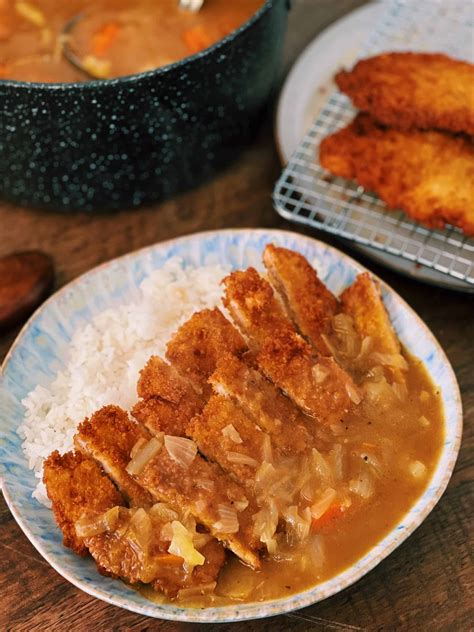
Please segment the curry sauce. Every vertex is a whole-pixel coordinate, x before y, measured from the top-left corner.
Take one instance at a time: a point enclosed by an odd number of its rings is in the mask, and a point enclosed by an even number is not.
[[[104,79],[139,73],[175,62],[205,49],[232,32],[250,18],[263,4],[262,0],[240,0],[234,3],[223,0],[206,0],[201,10],[196,13],[180,8],[177,0],[137,0],[133,2],[129,0],[69,0],[65,2],[57,0],[4,0],[0,4],[0,79],[43,82],[73,82],[96,78]]]
[[[333,511],[324,516],[319,525],[315,524],[309,539],[299,547],[293,547],[274,556],[263,558],[261,571],[253,571],[234,557],[229,559],[220,574],[215,594],[193,598],[182,604],[194,607],[206,607],[283,598],[310,588],[337,575],[361,558],[394,528],[426,489],[438,461],[444,438],[444,416],[440,394],[428,375],[422,363],[404,352],[408,365],[406,380],[408,391],[405,401],[393,400],[393,405],[386,406],[383,413],[363,410],[349,416],[341,426],[338,436],[347,450],[348,467],[354,468],[358,458],[372,473],[375,468],[369,463],[380,464],[384,471],[373,477],[374,486],[372,498],[354,500],[345,512]],[[151,601],[163,602],[163,596],[144,585],[139,591]],[[424,467],[421,472],[413,471],[413,463],[421,463]]]

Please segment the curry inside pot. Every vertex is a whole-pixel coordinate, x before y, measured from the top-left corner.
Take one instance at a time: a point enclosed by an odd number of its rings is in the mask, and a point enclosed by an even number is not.
[[[234,3],[223,0],[207,0],[199,13],[181,9],[177,0],[98,0],[69,0],[66,4],[60,0],[27,1],[23,0],[0,0],[0,79],[42,82],[74,82],[97,78],[105,79],[135,74],[173,63],[205,49],[232,32],[250,18],[263,4],[262,0],[240,0]],[[71,58],[77,61],[77,67],[71,62]]]

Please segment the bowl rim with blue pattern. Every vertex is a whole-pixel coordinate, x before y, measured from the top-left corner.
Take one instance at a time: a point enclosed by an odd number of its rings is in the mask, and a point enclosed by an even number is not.
[[[27,466],[16,429],[22,420],[23,410],[21,400],[39,381],[52,378],[57,369],[57,359],[66,354],[68,344],[59,344],[50,331],[61,331],[67,340],[78,323],[85,323],[88,316],[80,297],[101,293],[101,306],[97,311],[133,299],[141,280],[151,271],[159,268],[172,257],[182,257],[184,266],[198,266],[217,262],[235,269],[259,264],[263,248],[270,242],[299,251],[315,264],[321,277],[336,294],[343,290],[365,267],[333,247],[315,239],[292,232],[270,229],[230,229],[200,233],[163,242],[141,249],[103,264],[82,275],[59,290],[40,307],[22,329],[4,360],[0,382],[0,471],[5,499],[15,519],[32,544],[57,572],[81,590],[104,601],[140,614],[163,619],[192,622],[227,622],[275,616],[311,605],[337,593],[356,582],[384,559],[420,525],[438,502],[450,479],[460,446],[462,431],[462,409],[459,389],[454,372],[443,350],[422,320],[395,291],[379,279],[384,300],[398,335],[407,349],[423,361],[433,380],[440,388],[445,414],[445,438],[438,463],[425,491],[394,528],[354,564],[330,579],[291,596],[270,601],[205,608],[185,608],[169,603],[154,603],[121,582],[99,575],[92,559],[80,558],[62,545],[62,538],[51,511],[30,497],[37,480]],[[41,334],[41,344],[34,344]]]

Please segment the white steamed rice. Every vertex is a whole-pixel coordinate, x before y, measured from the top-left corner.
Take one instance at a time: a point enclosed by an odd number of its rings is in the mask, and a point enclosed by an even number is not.
[[[25,418],[18,431],[24,441],[22,446],[29,465],[39,480],[33,495],[40,503],[49,504],[41,478],[43,461],[54,449],[62,453],[72,448],[75,429],[82,420],[104,405],[115,404],[129,410],[136,401],[136,384],[139,372],[152,354],[164,355],[166,343],[177,328],[197,310],[216,306],[220,303],[221,289],[219,283],[227,271],[219,265],[183,270],[181,260],[174,258],[143,281],[138,300],[113,309],[108,309],[95,316],[89,324],[75,332],[70,345],[67,367],[58,373],[48,388],[39,385],[23,399]]]

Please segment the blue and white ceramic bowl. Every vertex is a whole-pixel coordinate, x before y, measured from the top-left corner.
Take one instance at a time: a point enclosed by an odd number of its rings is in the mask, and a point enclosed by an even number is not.
[[[185,267],[219,262],[226,267],[239,268],[260,264],[262,251],[267,243],[272,242],[298,251],[316,263],[319,272],[332,291],[337,293],[351,283],[364,268],[346,255],[323,243],[294,233],[272,230],[230,230],[198,234],[155,245],[114,260],[87,273],[60,290],[37,311],[25,326],[5,359],[0,384],[0,470],[3,480],[3,493],[14,517],[26,535],[41,554],[58,572],[76,586],[99,599],[144,615],[166,619],[194,622],[223,622],[273,616],[310,605],[337,593],[362,577],[386,557],[420,525],[440,498],[451,476],[460,445],[462,429],[462,412],[459,390],[454,373],[443,351],[429,330],[413,311],[390,287],[382,283],[383,297],[398,335],[407,349],[423,361],[433,380],[440,388],[444,405],[446,428],[444,447],[438,464],[427,489],[403,519],[388,535],[352,566],[331,579],[301,593],[269,602],[200,609],[185,609],[173,605],[152,603],[120,582],[99,576],[92,560],[82,559],[63,547],[61,535],[54,522],[52,512],[31,498],[36,481],[25,460],[16,430],[23,420],[22,398],[39,383],[48,383],[66,359],[67,344],[77,327],[81,326],[97,312],[133,299],[140,283],[151,271],[159,268],[172,257],[181,256]]]

